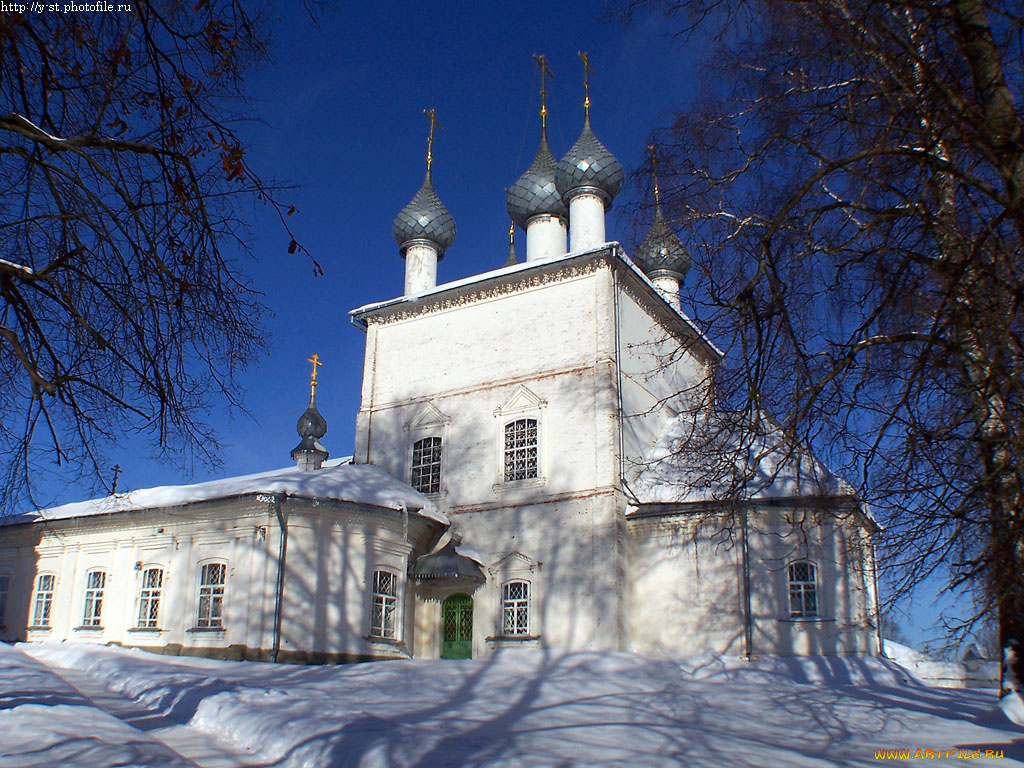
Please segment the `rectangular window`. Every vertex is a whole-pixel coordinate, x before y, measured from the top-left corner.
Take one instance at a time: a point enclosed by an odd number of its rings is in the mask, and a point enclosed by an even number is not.
[[[0,575],[0,626],[3,626],[6,612],[6,607],[8,598],[10,582],[10,577],[5,575]]]
[[[159,611],[162,588],[162,581],[163,573],[161,568],[146,568],[143,572],[139,598],[139,606],[137,628],[148,628],[152,629],[158,627]]]
[[[791,563],[788,568],[789,584],[790,612],[791,617],[797,618],[818,617],[818,612],[816,593],[816,579],[815,566],[808,562]]]
[[[105,582],[105,573],[101,571],[92,571],[87,574],[87,578],[82,625],[88,627],[99,627],[103,624],[101,620],[102,614],[103,597]]]
[[[391,639],[396,638],[397,577],[394,573],[382,570],[375,570],[373,576],[373,584],[370,629],[370,636]]]
[[[527,635],[529,631],[529,583],[524,581],[511,581],[502,586],[502,606],[503,624],[502,631],[505,636]]]
[[[440,492],[441,461],[442,441],[440,437],[428,437],[415,442],[413,448],[411,486],[421,493],[431,494]]]
[[[37,582],[32,621],[32,625],[38,627],[49,627],[51,623],[51,611],[55,580],[54,575],[44,574],[37,577]]]
[[[505,425],[504,454],[504,478],[506,482],[538,477],[538,436],[537,421],[533,419],[519,419]]]
[[[223,628],[223,606],[225,590],[226,570],[226,565],[222,563],[208,563],[201,567],[197,628]]]

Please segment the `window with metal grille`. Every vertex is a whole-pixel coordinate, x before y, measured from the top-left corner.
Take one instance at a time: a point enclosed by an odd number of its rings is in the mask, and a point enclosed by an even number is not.
[[[4,626],[4,621],[9,590],[10,582],[10,577],[5,575],[0,575],[0,627]]]
[[[424,494],[440,493],[442,439],[440,437],[428,437],[414,442],[413,451],[411,477],[411,486]]]
[[[87,577],[82,626],[91,627],[99,627],[103,624],[101,620],[102,614],[103,598],[105,582],[105,573],[101,571],[89,571]]]
[[[370,628],[370,636],[391,639],[396,638],[397,584],[397,575],[389,571],[377,570],[373,574],[373,581]]]
[[[529,583],[525,581],[511,581],[504,584],[502,588],[502,606],[503,624],[502,631],[505,636],[525,635],[529,634]]]
[[[538,477],[538,424],[536,419],[520,419],[505,424],[504,455],[504,481],[507,482]]]
[[[197,627],[202,628],[223,628],[223,612],[226,576],[226,565],[222,563],[208,563],[201,566]]]
[[[54,575],[42,574],[37,577],[32,623],[33,626],[42,627],[50,627],[51,619],[51,612],[55,580]]]
[[[788,565],[790,612],[791,617],[798,618],[814,617],[818,616],[818,610],[816,590],[816,569],[813,563],[807,562],[796,562]]]
[[[161,597],[163,572],[161,568],[153,567],[143,570],[139,598],[139,607],[137,623],[137,628],[158,628],[159,609]]]

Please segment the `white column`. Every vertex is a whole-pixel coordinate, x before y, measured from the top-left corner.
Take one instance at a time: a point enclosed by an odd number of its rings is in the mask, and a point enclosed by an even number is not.
[[[540,214],[530,218],[527,223],[526,230],[527,243],[526,248],[526,258],[527,262],[564,255],[567,251],[567,234],[565,222],[559,216],[548,214]]]
[[[433,244],[425,240],[417,240],[407,246],[405,254],[406,263],[405,280],[405,295],[416,294],[436,287],[436,279],[438,250]]]
[[[605,243],[605,210],[603,198],[596,192],[582,189],[573,193],[569,203],[569,234],[570,248],[572,252],[579,252]]]
[[[651,276],[651,280],[658,291],[669,304],[674,307],[677,311],[681,311],[680,295],[680,281],[678,275],[668,272],[657,272]]]

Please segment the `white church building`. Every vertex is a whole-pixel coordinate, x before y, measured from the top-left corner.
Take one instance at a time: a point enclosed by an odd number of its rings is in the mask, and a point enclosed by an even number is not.
[[[164,653],[303,662],[334,662],[386,658],[469,658],[505,647],[630,650],[688,655],[705,652],[753,655],[874,654],[878,648],[873,523],[855,494],[805,451],[768,447],[741,493],[724,494],[690,466],[685,446],[696,420],[714,417],[707,383],[722,354],[680,309],[679,292],[690,258],[660,212],[632,257],[605,236],[605,214],[624,182],[622,167],[591,131],[588,98],[582,134],[559,162],[547,147],[544,107],[536,160],[506,193],[509,216],[526,234],[525,262],[511,253],[504,267],[438,286],[437,265],[455,239],[455,224],[433,189],[429,149],[424,184],[395,220],[394,233],[405,262],[405,295],[354,309],[350,319],[367,337],[353,457],[331,461],[322,442],[327,427],[316,400],[316,357],[309,406],[298,421],[299,440],[290,468],[192,485],[145,489],[5,519],[0,530],[0,640],[114,643]],[[695,401],[709,411],[695,416]]]

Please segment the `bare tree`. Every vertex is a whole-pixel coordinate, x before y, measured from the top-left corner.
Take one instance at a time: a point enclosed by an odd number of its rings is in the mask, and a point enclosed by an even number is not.
[[[267,203],[285,225],[291,254],[300,249],[287,226],[287,210],[249,166],[238,133],[238,106],[245,72],[265,55],[265,34],[249,3],[227,0],[149,3],[144,0],[112,12],[5,11],[0,19],[0,379],[1,511],[31,496],[33,472],[56,459],[71,471],[110,479],[104,451],[129,432],[149,435],[160,453],[181,458],[209,451],[204,415],[211,403],[239,405],[233,376],[262,346],[257,292],[241,278],[233,259],[246,253],[245,226],[235,215],[241,202],[254,197]]]
[[[687,286],[688,299],[727,351],[726,363],[716,372],[715,391],[721,407],[740,414],[731,426],[760,423],[762,397],[787,440],[813,447],[872,504],[886,526],[885,555],[899,596],[936,572],[945,577],[950,589],[979,589],[990,597],[964,629],[988,611],[998,616],[1000,644],[1005,650],[1004,691],[1024,679],[1024,340],[1024,122],[1019,105],[1024,94],[1024,14],[1019,3],[978,0],[729,0],[670,0],[626,4],[624,15],[646,5],[665,11],[683,40],[709,46],[709,72],[696,105],[654,136],[662,154],[663,202],[693,246],[694,272]]]

